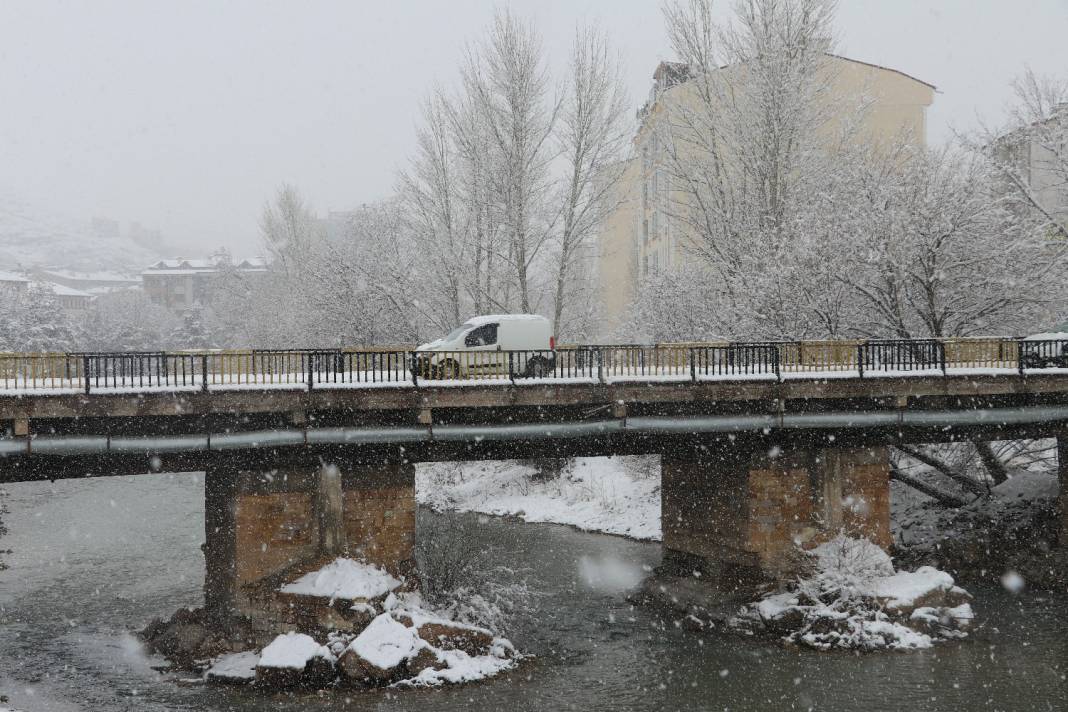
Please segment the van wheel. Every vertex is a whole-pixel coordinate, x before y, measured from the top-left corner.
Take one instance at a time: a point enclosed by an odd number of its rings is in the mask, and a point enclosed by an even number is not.
[[[550,370],[548,362],[542,357],[535,356],[529,360],[526,370],[526,376],[530,378],[542,378],[548,375]]]
[[[446,360],[437,366],[437,375],[440,380],[457,380],[461,378],[461,369],[458,362],[451,360]]]

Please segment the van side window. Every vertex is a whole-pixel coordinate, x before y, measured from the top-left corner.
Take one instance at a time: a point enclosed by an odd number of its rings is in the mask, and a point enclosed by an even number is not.
[[[494,323],[492,324],[486,324],[471,331],[465,338],[465,346],[472,347],[493,345],[497,343],[498,324]]]

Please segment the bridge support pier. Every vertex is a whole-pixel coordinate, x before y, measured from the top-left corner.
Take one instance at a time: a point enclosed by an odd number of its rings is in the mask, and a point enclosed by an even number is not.
[[[396,576],[410,576],[413,570],[415,527],[414,467],[411,463],[388,463],[373,465],[313,464],[270,471],[248,470],[225,466],[208,468],[205,483],[205,607],[215,618],[224,619],[235,614],[253,615],[264,608],[253,600],[284,580],[341,556],[351,556],[382,567]]]
[[[886,448],[828,449],[782,453],[753,452],[727,447],[686,456],[666,455],[662,458],[662,525],[666,567],[684,573],[704,570],[726,588],[792,572],[797,564],[797,547],[813,546],[840,533],[867,538],[885,548],[890,545],[889,464]]]

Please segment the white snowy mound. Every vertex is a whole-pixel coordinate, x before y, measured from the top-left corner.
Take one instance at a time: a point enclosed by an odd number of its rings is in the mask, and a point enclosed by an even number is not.
[[[360,656],[363,660],[380,669],[391,670],[412,657],[427,644],[421,640],[415,630],[402,624],[386,613],[375,618],[350,644],[348,649]]]
[[[258,668],[282,668],[296,670],[304,670],[311,658],[320,657],[328,658],[332,655],[325,646],[319,644],[310,636],[301,633],[291,632],[277,636],[268,646],[261,651],[258,662]]]
[[[335,599],[370,599],[385,595],[401,586],[402,582],[385,571],[373,565],[347,558],[339,558],[319,570],[305,575],[279,589],[283,593],[297,594]]]
[[[871,542],[840,536],[812,550],[814,567],[811,573],[799,579],[786,591],[773,594],[743,609],[732,621],[733,625],[744,630],[777,634],[788,642],[821,650],[840,649],[876,650],[881,649],[911,650],[931,647],[938,639],[964,638],[974,616],[969,603],[970,595],[956,584],[950,575],[932,567],[922,567],[914,572],[896,572],[887,554]]]

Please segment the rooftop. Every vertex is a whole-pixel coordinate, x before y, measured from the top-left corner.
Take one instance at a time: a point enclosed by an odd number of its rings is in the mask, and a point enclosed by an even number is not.
[[[240,271],[267,271],[268,265],[264,258],[256,257],[234,261],[216,258],[202,259],[188,259],[178,258],[161,260],[147,267],[142,274],[169,274],[173,275],[182,274],[211,273],[230,268]]]

